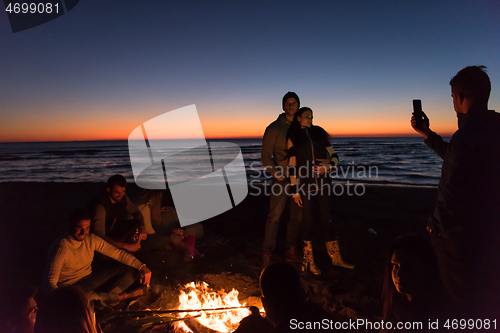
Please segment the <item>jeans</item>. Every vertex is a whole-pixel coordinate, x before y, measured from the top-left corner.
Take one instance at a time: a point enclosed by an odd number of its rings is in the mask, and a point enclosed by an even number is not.
[[[291,196],[292,190],[289,179],[279,181],[273,178],[270,194],[270,210],[268,214],[265,229],[265,235],[263,247],[263,251],[273,251],[275,248],[280,219],[286,205],[287,200],[290,201],[290,219],[287,228],[287,233],[286,237],[287,247],[296,247],[302,219],[302,210],[298,205],[294,203]]]
[[[118,302],[118,295],[130,287],[139,276],[139,272],[137,269],[125,265],[116,261],[108,262],[95,269],[92,273],[75,283],[75,284],[81,288],[90,300],[100,300],[106,303],[111,304]]]
[[[141,255],[151,251],[159,249],[163,249],[167,246],[171,244],[171,241],[170,236],[157,234],[148,234],[147,239],[143,241],[139,244],[141,244],[141,248],[134,254],[137,255]]]
[[[330,198],[327,190],[323,189],[315,192],[307,192],[301,195],[301,197],[303,208],[303,224],[301,234],[302,240],[311,241],[311,234],[314,217],[314,205],[316,204],[320,214],[320,220],[322,224],[325,241],[331,241],[335,239],[336,234],[336,230],[331,218],[330,207]]]
[[[170,237],[171,242],[173,245],[178,246],[178,245],[181,241],[189,236],[195,236],[195,239],[198,240],[202,238],[204,233],[204,229],[201,223],[196,223],[185,227],[183,237],[178,234],[173,232],[169,237]]]

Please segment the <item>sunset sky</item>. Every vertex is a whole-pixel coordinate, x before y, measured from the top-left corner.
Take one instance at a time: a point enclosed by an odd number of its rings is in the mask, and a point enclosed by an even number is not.
[[[12,33],[4,7],[0,3],[0,142],[126,139],[137,126],[158,115],[196,103],[205,137],[261,137],[266,126],[281,113],[281,98],[288,91],[298,92],[302,106],[310,106],[314,112],[314,124],[322,126],[334,136],[405,136],[415,134],[409,124],[413,98],[419,98],[431,121],[431,128],[441,134],[452,134],[457,128],[448,81],[462,68],[469,65],[486,65],[492,84],[490,109],[500,110],[500,1],[279,1],[81,0],[75,8],[59,18],[28,30]]]

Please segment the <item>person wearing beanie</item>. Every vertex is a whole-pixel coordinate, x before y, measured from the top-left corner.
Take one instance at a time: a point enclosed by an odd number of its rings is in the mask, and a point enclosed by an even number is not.
[[[287,101],[289,98],[293,98],[296,100],[297,104],[297,111],[300,107],[300,99],[296,93],[294,92],[288,92],[283,96],[282,103],[282,108],[285,112],[285,105]]]
[[[288,92],[283,96],[282,105],[284,112],[279,115],[277,119],[266,128],[263,138],[261,157],[262,163],[273,177],[271,186],[270,197],[270,209],[267,219],[265,229],[265,235],[263,247],[264,254],[263,259],[263,268],[271,262],[271,255],[275,248],[279,223],[287,202],[293,199],[286,189],[291,185],[287,171],[288,163],[288,159],[286,151],[287,147],[287,132],[296,112],[300,106],[300,100],[298,96],[295,92]],[[297,251],[297,245],[300,226],[302,219],[302,212],[299,206],[290,201],[290,219],[288,223],[286,240],[287,246],[285,260],[292,263],[301,264],[302,260]]]

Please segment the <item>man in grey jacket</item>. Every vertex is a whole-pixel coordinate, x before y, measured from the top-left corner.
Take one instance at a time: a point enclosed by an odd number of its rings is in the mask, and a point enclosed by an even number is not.
[[[298,96],[295,92],[289,92],[284,95],[282,102],[282,107],[285,112],[279,115],[279,117],[266,128],[263,139],[261,155],[261,159],[263,164],[273,177],[270,194],[270,210],[267,218],[265,230],[265,237],[263,247],[264,254],[263,261],[263,268],[269,264],[276,244],[276,239],[281,216],[285,208],[287,199],[290,201],[290,218],[287,229],[287,248],[285,256],[286,261],[299,264],[303,262],[297,254],[297,248],[296,248],[302,215],[301,209],[291,198],[288,194],[292,193],[288,188],[290,185],[287,169],[288,165],[288,159],[286,151],[287,145],[287,132],[296,112],[300,106],[300,100]]]

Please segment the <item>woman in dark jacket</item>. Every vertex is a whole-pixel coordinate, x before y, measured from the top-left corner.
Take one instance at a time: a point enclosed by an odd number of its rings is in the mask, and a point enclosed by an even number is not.
[[[303,218],[302,237],[304,244],[303,270],[310,270],[315,276],[322,273],[315,264],[312,250],[311,237],[311,229],[314,218],[313,203],[317,204],[321,215],[321,220],[325,233],[327,251],[334,265],[353,269],[355,267],[344,262],[340,254],[339,245],[336,239],[336,231],[331,219],[329,193],[332,188],[329,173],[332,167],[337,167],[338,157],[330,143],[330,135],[321,127],[312,125],[312,109],[303,106],[297,112],[288,132],[288,148],[291,184],[297,188],[293,196],[294,200],[303,210]]]

